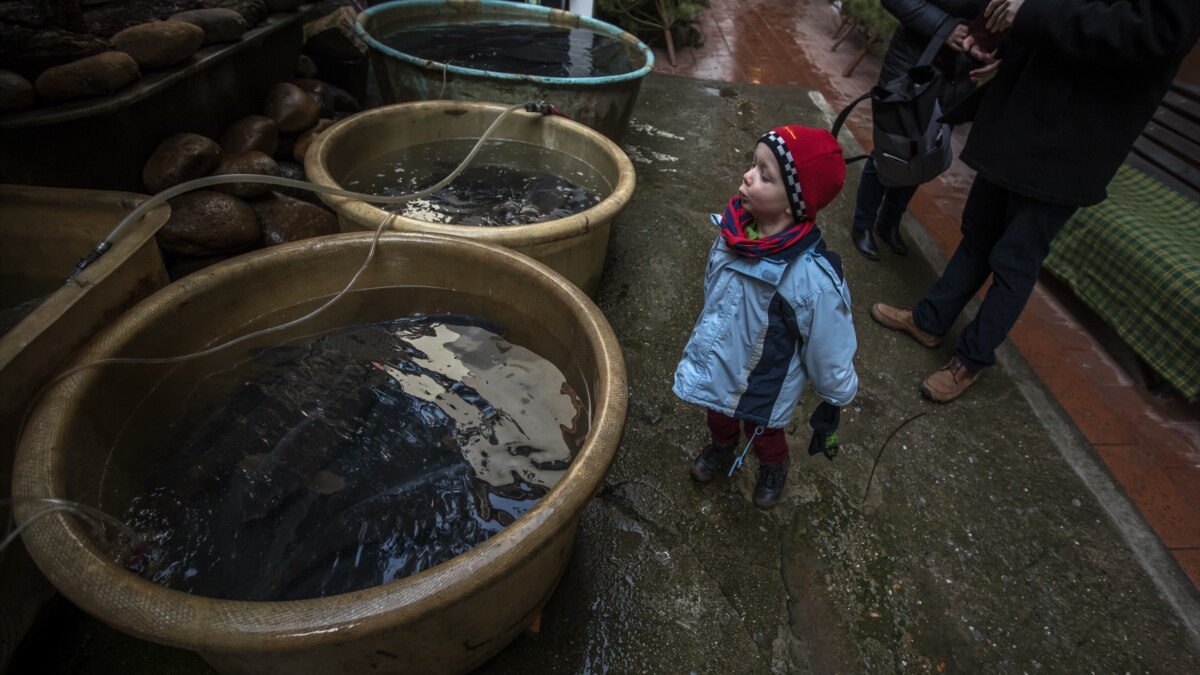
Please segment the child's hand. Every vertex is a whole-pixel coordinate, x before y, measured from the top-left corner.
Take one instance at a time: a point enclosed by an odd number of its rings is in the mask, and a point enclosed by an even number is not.
[[[809,450],[809,455],[824,454],[831,460],[835,458],[839,449],[839,442],[837,429],[831,432],[814,431],[813,435],[810,441]]]
[[[840,408],[823,400],[810,417],[810,425],[814,430],[809,446],[809,455],[823,454],[831,460],[835,458],[839,449],[838,428],[840,424]]]

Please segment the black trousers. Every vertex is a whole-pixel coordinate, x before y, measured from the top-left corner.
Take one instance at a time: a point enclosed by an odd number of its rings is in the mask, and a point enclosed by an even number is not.
[[[991,274],[993,281],[976,316],[962,331],[954,353],[971,373],[995,363],[995,352],[1015,324],[1030,296],[1051,243],[1076,209],[1072,206],[1054,205],[1019,195],[977,176],[964,206],[961,229],[963,238],[939,279],[913,310],[914,322],[923,330],[936,335],[946,335],[963,309]]]
[[[885,187],[878,177],[875,161],[872,153],[865,161],[858,188],[853,224],[853,229],[864,230],[871,230],[877,225],[881,232],[891,231],[898,227],[909,203],[917,190],[918,186],[892,187]]]

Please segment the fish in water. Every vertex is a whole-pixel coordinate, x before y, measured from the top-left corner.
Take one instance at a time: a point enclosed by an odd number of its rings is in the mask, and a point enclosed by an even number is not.
[[[612,187],[604,175],[578,157],[547,147],[516,141],[499,140],[488,144],[481,153],[451,184],[421,199],[384,207],[407,217],[423,221],[482,226],[518,225],[560,219],[593,208]],[[345,177],[343,184],[350,189],[381,195],[400,195],[426,189],[448,176],[471,149],[471,144],[461,139],[414,144],[388,152],[358,166]]]
[[[598,196],[559,176],[543,173],[533,173],[502,165],[483,165],[469,168],[457,177],[454,182],[424,199],[402,205],[404,215],[421,220],[471,225],[492,226],[527,224],[562,218],[592,207],[601,200]],[[421,186],[420,190],[436,183],[450,173],[450,168],[434,172]]]
[[[348,364],[339,378],[330,384],[327,395],[311,411],[302,411],[302,415],[279,439],[267,453],[246,456],[238,463],[227,484],[227,509],[231,517],[239,517],[243,520],[263,517],[304,484],[308,478],[322,468],[350,442],[354,431],[345,421],[358,419],[375,399],[371,388],[366,386],[361,364]]]
[[[482,528],[471,514],[471,473],[468,465],[461,462],[394,486],[344,511],[336,518],[311,533],[243,594],[246,599],[314,597],[302,592],[294,595],[286,591],[299,584],[316,569],[316,578],[323,580],[319,595],[355,590],[331,582],[339,576],[339,558],[353,559],[386,557],[393,550],[399,550],[401,560],[385,566],[365,565],[359,560],[340,571],[340,576],[372,576],[371,585],[390,582],[444,561],[482,542],[501,527]],[[420,555],[404,557],[403,549],[423,551]],[[365,572],[353,571],[364,566]],[[427,508],[436,503],[440,508]]]
[[[157,546],[138,572],[169,587],[209,596],[234,599],[301,598],[343,592],[401,578],[458,555],[503,529],[550,489],[567,468],[586,432],[586,411],[558,368],[527,350],[504,340],[492,323],[471,317],[416,317],[330,331],[308,345],[260,351],[252,360],[260,372],[238,387],[226,404],[213,409],[184,443],[181,456],[168,461],[146,494],[134,500],[128,516]],[[209,472],[198,480],[170,473]]]

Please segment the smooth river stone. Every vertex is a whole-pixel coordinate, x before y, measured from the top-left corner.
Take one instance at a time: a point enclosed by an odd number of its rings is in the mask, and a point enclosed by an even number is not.
[[[204,40],[203,45],[207,45],[237,41],[247,31],[247,21],[241,14],[231,9],[221,8],[209,8],[180,12],[169,17],[173,21],[177,21],[196,25],[204,31]]]
[[[338,220],[333,214],[313,204],[278,193],[274,191],[251,203],[262,231],[261,243],[265,246],[270,246],[317,236],[335,234],[339,232]]]
[[[211,175],[248,174],[267,176],[278,176],[279,172],[278,166],[275,160],[262,152],[252,150],[234,154],[222,154],[218,165]],[[218,184],[213,189],[246,199],[262,196],[272,189],[271,184],[250,182]]]
[[[264,114],[276,122],[281,133],[303,132],[315,125],[320,117],[320,108],[316,100],[301,88],[291,83],[278,83],[269,91],[264,108]]]
[[[333,119],[321,119],[313,128],[308,130],[297,139],[293,147],[293,156],[296,161],[302,163],[304,162],[308,149],[317,136],[334,124]]]
[[[169,20],[140,24],[124,29],[112,37],[110,41],[114,48],[131,55],[143,70],[158,70],[173,66],[187,59],[204,43],[205,34],[203,29],[191,23]]]
[[[250,115],[234,121],[221,135],[220,145],[223,152],[236,153],[254,150],[274,156],[279,146],[279,137],[278,126],[273,119],[260,115]]]
[[[254,211],[247,203],[236,197],[216,191],[201,190],[183,194],[169,201],[172,210],[170,217],[158,234],[159,241],[166,249],[180,254],[199,257],[237,253],[256,247],[261,239],[261,231]]]
[[[25,78],[19,74],[8,70],[0,70],[0,113],[19,111],[32,107],[35,101],[35,93],[33,85]]]
[[[208,175],[218,165],[221,149],[216,142],[204,136],[192,133],[180,133],[172,136],[163,141],[152,154],[143,169],[143,181],[147,189],[153,194],[184,182]]]
[[[141,75],[136,61],[124,52],[110,51],[47,69],[38,76],[34,85],[38,94],[44,98],[55,101],[62,101],[77,98],[109,94],[138,79]]]

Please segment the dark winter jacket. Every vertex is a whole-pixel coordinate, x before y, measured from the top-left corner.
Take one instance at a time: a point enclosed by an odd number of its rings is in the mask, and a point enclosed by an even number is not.
[[[938,29],[946,22],[968,23],[982,12],[988,0],[882,0],[883,7],[899,21],[900,25],[895,32],[883,61],[880,78],[880,84],[896,79],[914,65]],[[970,70],[979,65],[964,55],[944,46],[934,62],[944,74],[948,86],[941,97],[944,111],[975,88],[969,77]]]
[[[1018,13],[999,69],[993,80],[962,104],[967,115],[975,106],[973,126],[961,159],[986,179],[1016,193],[1053,204],[1082,207],[1104,201],[1105,188],[1165,94],[1183,59],[1200,39],[1200,0],[1026,0]],[[952,110],[949,119],[965,116]]]

